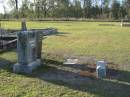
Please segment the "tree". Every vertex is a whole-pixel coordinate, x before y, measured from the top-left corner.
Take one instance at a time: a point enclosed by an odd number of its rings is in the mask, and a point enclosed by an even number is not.
[[[29,10],[30,12],[29,8],[30,2],[29,0],[24,0],[22,3],[20,10],[19,8],[20,16],[23,17],[28,17],[30,15]]]
[[[120,17],[121,19],[125,19],[126,15],[127,17],[127,12],[124,6],[120,6],[120,10],[119,14],[120,12]]]
[[[128,18],[130,18],[130,0],[126,0],[122,3],[125,5],[123,5],[128,15]]]
[[[60,17],[68,17],[69,15],[70,1],[68,0],[55,0],[54,6],[55,12],[54,11],[55,15],[55,16]]]
[[[35,10],[37,18],[41,18],[44,17],[45,18],[50,15],[48,14],[53,11],[49,11],[51,10],[55,7],[54,6],[55,1],[53,0],[35,0]]]
[[[114,0],[112,6],[112,15],[114,19],[119,19],[120,15],[120,3],[116,0]]]
[[[100,15],[100,8],[96,5],[97,6],[93,6],[91,9],[91,17],[94,18],[98,18]]]
[[[7,9],[4,3],[6,2],[4,0],[0,0],[0,2],[3,8],[4,14],[4,18],[8,17],[7,16]]]
[[[73,11],[72,11],[74,15],[74,17],[78,18],[82,16],[82,12],[81,3],[79,0],[74,0]]]
[[[80,18],[82,17],[87,18],[100,18],[105,19],[109,17],[116,19],[124,18],[127,14],[130,18],[130,0],[126,0],[122,1],[124,3],[120,3],[119,0],[8,0],[8,4],[11,9],[13,9],[8,13],[14,18],[16,18],[17,15],[19,15],[19,17],[25,16],[29,18],[46,18],[50,17],[55,18],[71,18],[69,17]],[[22,1],[22,5],[19,6],[19,12],[17,6],[14,5],[17,4],[17,1]],[[4,8],[5,13],[7,13],[6,10],[6,6],[8,5],[3,5],[3,10]],[[4,0],[0,0],[0,1],[5,2]],[[101,4],[98,2],[101,1]],[[3,15],[6,16],[6,15],[7,14]]]
[[[103,0],[102,4],[103,2],[103,11],[104,13],[108,13],[110,2],[112,0]]]
[[[91,16],[91,10],[92,4],[91,0],[83,0],[83,11],[84,15],[86,18],[90,18]]]

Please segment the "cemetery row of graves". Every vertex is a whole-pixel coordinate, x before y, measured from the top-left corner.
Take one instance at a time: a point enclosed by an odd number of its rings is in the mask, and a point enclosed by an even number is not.
[[[9,71],[6,71],[17,75],[21,74],[28,75],[32,75],[33,74],[44,82],[45,81],[51,83],[56,84],[55,81],[60,83],[60,82],[64,83],[63,86],[67,84],[72,86],[68,88],[72,88],[79,93],[80,96],[85,95],[95,95],[101,97],[101,96],[105,97],[106,94],[109,97],[113,96],[117,97],[121,97],[122,95],[126,95],[123,97],[129,97],[129,89],[130,81],[128,76],[130,67],[129,64],[130,60],[128,56],[129,54],[129,48],[128,44],[123,43],[129,43],[128,37],[129,27],[122,27],[117,23],[107,23],[109,24],[103,22],[99,23],[83,22],[49,22],[45,23],[37,22],[27,22],[29,23],[22,22],[22,27],[18,22],[14,22],[19,24],[19,29],[17,30],[17,26],[14,30],[1,29],[0,41],[1,45],[0,44],[1,54],[1,58],[8,60],[13,60],[5,55],[11,52],[15,53],[15,61],[9,63],[10,67],[11,67]],[[118,90],[118,89],[123,91],[122,93],[118,93],[117,96],[115,94]],[[0,68],[6,70],[6,63]],[[26,25],[30,26],[29,24],[33,25],[30,30],[30,27],[26,28]],[[100,84],[102,88],[100,89],[99,88]],[[89,89],[84,91],[84,88]],[[106,90],[111,89],[111,92]],[[61,85],[57,83],[58,87]],[[114,87],[116,83],[117,88]],[[95,88],[97,91],[93,92]],[[9,24],[13,22],[9,22],[10,23],[6,25],[11,25]],[[36,26],[40,24],[40,27]],[[86,85],[83,88],[82,85]],[[75,92],[74,95],[78,95]],[[65,95],[71,95],[70,93]],[[102,87],[107,87],[105,89]],[[39,93],[36,94],[39,95]],[[7,27],[8,28],[11,26]]]

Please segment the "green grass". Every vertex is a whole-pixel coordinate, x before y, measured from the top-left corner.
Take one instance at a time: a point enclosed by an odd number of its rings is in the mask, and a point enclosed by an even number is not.
[[[81,55],[90,56],[94,56],[98,59],[104,59],[109,62],[112,62],[121,66],[123,66],[119,68],[124,71],[122,71],[123,75],[122,79],[120,79],[120,82],[117,80],[112,81],[108,80],[102,81],[104,80],[92,80],[92,82],[84,84],[84,85],[78,88],[74,88],[74,86],[69,86],[64,83],[50,82],[39,79],[35,74],[30,76],[21,75],[13,73],[12,72],[12,66],[17,60],[16,53],[15,51],[11,51],[0,54],[0,61],[7,62],[5,67],[0,69],[0,97],[55,97],[130,97],[130,62],[130,27],[120,27],[119,23],[95,22],[28,22],[28,28],[46,28],[50,27],[57,28],[60,33],[57,35],[50,36],[44,39],[43,42],[43,48],[42,52],[45,54],[41,55],[45,58],[55,59],[60,61],[60,57],[62,59],[65,54],[70,55],[68,54]],[[20,29],[20,23],[18,22],[2,22],[2,26],[5,28],[16,29]],[[109,24],[111,25],[106,25]]]

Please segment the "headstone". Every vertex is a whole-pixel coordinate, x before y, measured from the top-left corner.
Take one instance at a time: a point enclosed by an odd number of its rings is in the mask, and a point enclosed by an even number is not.
[[[97,77],[100,78],[105,78],[106,76],[106,65],[105,61],[98,61],[97,63],[96,74],[97,72]]]
[[[18,53],[18,63],[14,65],[13,70],[14,72],[19,73],[32,73],[32,71],[38,67],[39,65],[40,67],[41,59],[41,52],[40,54],[41,50],[42,40],[40,37],[40,33],[36,33],[35,31],[22,31],[20,32],[19,32],[17,37],[18,37],[17,47]]]

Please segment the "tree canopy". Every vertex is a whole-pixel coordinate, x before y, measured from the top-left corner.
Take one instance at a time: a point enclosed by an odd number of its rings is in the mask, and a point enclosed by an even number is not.
[[[106,18],[107,19],[120,19],[129,18],[130,16],[130,0],[124,0],[121,2],[118,1],[120,0],[72,0],[74,1],[70,0],[22,0],[22,4],[20,5],[18,11],[17,8],[17,4],[16,6],[17,0],[7,0],[9,1],[8,4],[11,8],[12,6],[12,10],[8,13],[5,12],[2,18],[7,18],[6,16],[7,14],[8,18],[15,18],[16,16],[20,18],[24,16],[28,18],[32,18],[32,19],[36,18],[40,19],[38,18],[85,18],[92,19],[90,18],[96,19],[100,18],[102,19]],[[6,12],[6,9],[4,5],[3,7]]]

